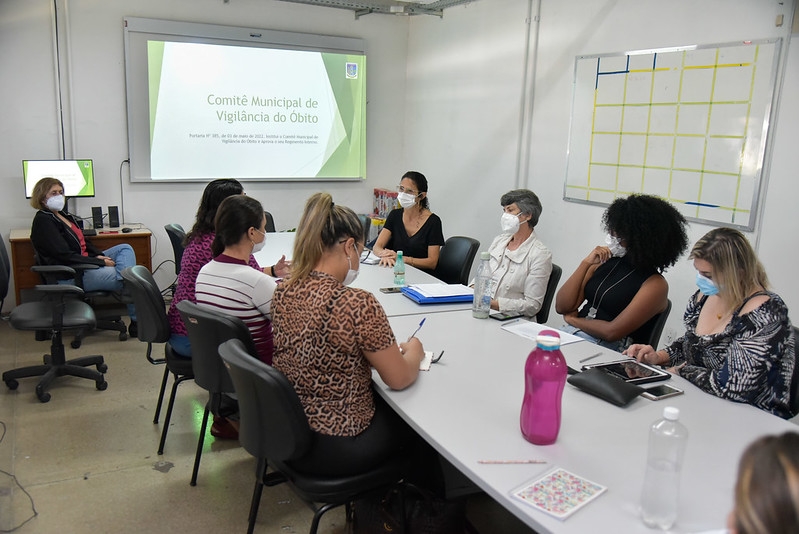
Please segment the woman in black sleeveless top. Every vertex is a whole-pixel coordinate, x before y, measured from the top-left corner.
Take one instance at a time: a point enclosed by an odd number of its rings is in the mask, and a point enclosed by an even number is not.
[[[676,262],[688,246],[684,217],[669,203],[655,196],[634,194],[614,201],[603,214],[603,224],[607,234],[605,246],[596,246],[559,290],[556,297],[556,311],[563,315],[568,326],[563,329],[588,340],[618,351],[624,350],[629,344],[647,341],[657,316],[667,307],[668,285],[661,273]]]
[[[686,333],[663,350],[657,351],[652,346],[633,344],[625,353],[643,362],[671,366],[670,371],[677,373],[708,393],[738,402],[747,403],[786,419],[795,415],[791,407],[791,387],[795,372],[795,340],[786,305],[776,293],[771,292],[765,271],[746,238],[736,230],[718,227],[708,233],[696,243],[690,255],[697,271],[697,285],[699,289],[690,300],[684,316]]]

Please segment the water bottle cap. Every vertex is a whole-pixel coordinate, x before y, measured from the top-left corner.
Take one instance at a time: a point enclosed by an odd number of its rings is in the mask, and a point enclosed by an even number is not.
[[[668,420],[675,421],[679,420],[679,409],[675,407],[671,406],[666,406],[663,411],[663,418]]]
[[[403,255],[403,251],[399,250],[400,251],[396,251],[397,257],[402,257]]]
[[[480,256],[481,260],[489,260],[490,258],[490,254],[488,251],[484,251],[480,253]]]
[[[537,345],[542,348],[553,349],[559,348],[560,344],[560,337],[558,332],[554,330],[547,329],[539,332],[536,338]]]

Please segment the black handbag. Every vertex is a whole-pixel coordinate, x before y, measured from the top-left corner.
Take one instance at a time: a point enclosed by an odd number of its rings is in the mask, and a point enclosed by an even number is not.
[[[353,533],[358,534],[400,533],[415,534],[462,534],[466,529],[466,520],[465,499],[447,500],[437,496],[428,490],[406,483],[401,486],[392,488],[383,495],[376,495],[356,501],[353,505]]]

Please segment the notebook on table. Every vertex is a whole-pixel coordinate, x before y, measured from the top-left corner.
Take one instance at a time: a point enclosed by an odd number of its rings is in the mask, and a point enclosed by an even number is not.
[[[459,284],[445,284],[421,284],[401,287],[401,292],[407,297],[420,304],[453,303],[461,302],[468,303],[473,301],[473,290],[465,285]]]

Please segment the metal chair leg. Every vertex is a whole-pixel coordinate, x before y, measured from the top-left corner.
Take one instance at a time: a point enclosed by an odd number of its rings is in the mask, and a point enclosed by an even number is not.
[[[165,365],[165,368],[160,390],[153,422],[155,424],[157,424],[159,419],[164,396],[169,374],[169,369]],[[174,392],[173,395],[174,398]]]
[[[196,486],[196,482],[198,474],[199,466],[202,452],[209,414],[209,406],[206,404],[204,411],[202,423],[199,436],[192,476],[190,483],[191,486]]]

